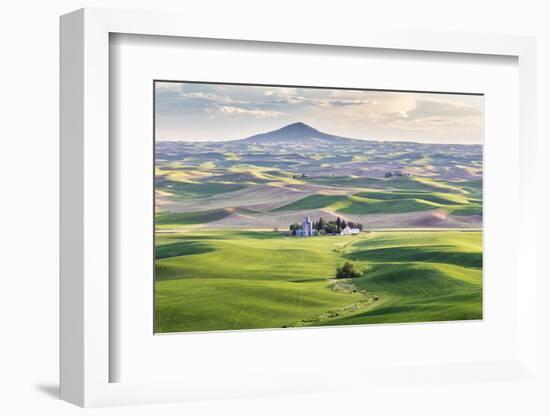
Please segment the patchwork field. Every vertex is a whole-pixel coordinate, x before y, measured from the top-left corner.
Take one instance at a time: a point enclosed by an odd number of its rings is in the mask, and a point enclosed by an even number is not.
[[[248,139],[223,142],[158,142],[156,146],[156,205],[159,215],[158,224],[202,224],[210,228],[251,229],[287,228],[291,219],[302,220],[306,215],[340,217],[347,220],[367,224],[370,228],[407,227],[480,228],[482,220],[482,154],[480,145],[459,145],[364,141],[334,137],[323,140],[310,138],[323,134],[308,126],[287,126],[292,133],[297,128],[305,137],[290,141],[280,140],[287,133],[279,131],[261,138],[261,142]]]
[[[191,331],[475,319],[482,318],[482,150],[480,145],[430,144],[357,140],[329,135],[297,122],[280,130],[241,140],[213,142],[157,142],[155,155],[156,295],[155,319],[157,332]],[[297,238],[290,229],[301,224],[307,216],[315,226],[315,236]],[[336,278],[336,270],[347,263],[355,270],[352,278]],[[340,235],[344,223],[362,227],[353,235]]]

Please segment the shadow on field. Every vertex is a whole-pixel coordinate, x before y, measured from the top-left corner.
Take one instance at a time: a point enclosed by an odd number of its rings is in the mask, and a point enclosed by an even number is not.
[[[163,245],[156,247],[156,258],[158,259],[190,255],[199,254],[215,251],[214,247],[200,242],[194,241],[182,241]]]
[[[387,262],[425,262],[455,264],[459,266],[481,268],[482,266],[482,253],[478,252],[470,252],[450,251],[448,245],[440,246],[418,247],[394,247],[374,249],[359,251],[347,254],[343,257],[354,260],[363,260]]]

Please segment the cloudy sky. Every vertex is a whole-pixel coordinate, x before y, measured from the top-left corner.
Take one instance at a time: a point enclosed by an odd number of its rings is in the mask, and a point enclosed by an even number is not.
[[[303,122],[323,132],[358,139],[411,141],[422,142],[478,144],[483,141],[483,97],[469,95],[323,89],[163,82],[156,82],[156,140],[216,141],[238,139],[276,129],[295,122]]]

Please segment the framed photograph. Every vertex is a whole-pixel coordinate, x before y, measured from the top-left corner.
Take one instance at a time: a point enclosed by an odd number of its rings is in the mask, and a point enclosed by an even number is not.
[[[61,251],[61,397],[82,407],[269,395],[348,391],[367,387],[371,392],[410,386],[461,383],[491,394],[491,383],[537,383],[535,224],[530,208],[535,205],[529,173],[534,161],[534,42],[531,38],[469,34],[389,33],[354,29],[326,38],[323,31],[278,30],[269,26],[240,36],[224,25],[209,29],[192,22],[182,27],[180,17],[164,14],[86,9],[61,17]]]
[[[258,85],[200,83],[154,80],[155,115],[155,333],[465,320],[482,320],[483,95]]]

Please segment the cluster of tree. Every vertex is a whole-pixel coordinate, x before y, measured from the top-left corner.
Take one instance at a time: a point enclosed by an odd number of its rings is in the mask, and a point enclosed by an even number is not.
[[[334,221],[326,221],[321,217],[318,222],[313,222],[313,228],[317,230],[319,233],[334,234],[340,233],[344,229],[348,226],[351,228],[363,229],[363,224],[351,221],[347,222],[339,217]]]
[[[300,229],[301,227],[301,225],[297,223],[295,223],[290,225],[289,229],[294,237],[296,235],[296,231]]]
[[[385,175],[386,178],[395,176],[398,177],[405,176],[409,177],[411,175],[407,173],[403,173],[400,171],[396,171],[398,170],[391,172],[386,172]]]
[[[355,264],[350,262],[347,262],[342,266],[337,267],[336,272],[336,277],[339,278],[353,278],[362,276],[362,273],[359,267]]]

